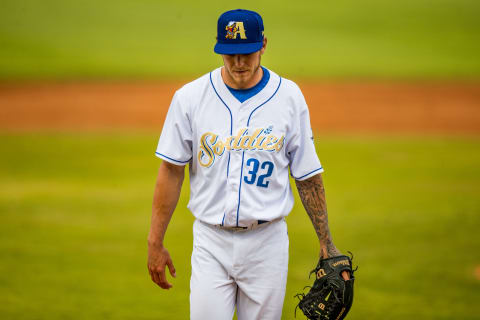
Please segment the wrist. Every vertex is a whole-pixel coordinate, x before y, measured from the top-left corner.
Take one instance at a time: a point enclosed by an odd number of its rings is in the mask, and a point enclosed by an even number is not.
[[[328,258],[337,256],[341,255],[341,253],[335,246],[332,242],[328,242],[330,243],[324,244],[320,243],[320,257],[323,258]]]
[[[161,248],[163,247],[163,239],[150,235],[149,235],[147,239],[148,246],[152,247],[156,247]]]

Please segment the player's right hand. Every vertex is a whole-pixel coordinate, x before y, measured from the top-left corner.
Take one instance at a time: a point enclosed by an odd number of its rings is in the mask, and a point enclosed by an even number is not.
[[[166,274],[165,270],[167,265],[171,276],[176,277],[175,268],[173,264],[172,260],[167,249],[162,246],[149,245],[148,250],[148,268],[152,281],[164,289],[169,289],[173,286],[166,280]]]

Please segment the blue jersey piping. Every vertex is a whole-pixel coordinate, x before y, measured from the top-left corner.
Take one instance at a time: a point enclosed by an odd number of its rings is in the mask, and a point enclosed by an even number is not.
[[[240,202],[243,173],[244,159],[244,155],[245,151],[243,151],[242,154],[242,159],[241,170],[239,188],[238,204],[237,209],[237,214],[236,225],[238,228]],[[264,102],[255,108],[250,114],[247,123],[247,128],[249,125],[249,123],[254,112],[271,100],[276,94],[278,91],[282,82],[282,78],[280,77],[279,83],[274,93]]]
[[[209,75],[210,77],[210,82],[217,96],[225,106],[228,110],[230,115],[231,122],[230,131],[230,135],[234,134],[233,133],[233,117],[230,109],[228,106],[220,96],[217,91],[214,85],[212,80],[212,76],[211,71]],[[227,166],[227,179],[229,175],[230,151],[229,150],[229,152]]]
[[[209,75],[210,79],[210,82],[214,91],[218,97],[228,110],[230,115],[231,122],[230,131],[230,135],[234,134],[233,133],[233,117],[230,109],[228,106],[220,96],[217,91],[213,83],[212,78],[212,74],[211,71]],[[230,154],[230,150],[228,154],[227,171],[227,178],[228,180],[229,172]],[[225,213],[224,214],[221,225],[223,226],[224,225]]]
[[[189,162],[190,162],[191,159],[190,159],[186,161],[182,161],[171,158],[165,155],[158,152],[156,152],[154,153],[163,157],[173,161],[176,162],[180,163],[185,164]]]
[[[297,180],[300,179],[301,179],[315,172],[323,169],[323,167],[319,167],[321,168],[318,168],[300,177],[296,177],[292,175],[293,178]]]

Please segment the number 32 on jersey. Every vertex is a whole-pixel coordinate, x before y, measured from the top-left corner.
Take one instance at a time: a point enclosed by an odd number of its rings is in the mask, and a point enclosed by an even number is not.
[[[274,164],[269,161],[262,162],[261,165],[258,159],[251,158],[246,161],[246,165],[249,170],[247,174],[243,177],[246,184],[255,184],[259,187],[268,188],[269,182],[267,178],[271,176],[274,168]]]

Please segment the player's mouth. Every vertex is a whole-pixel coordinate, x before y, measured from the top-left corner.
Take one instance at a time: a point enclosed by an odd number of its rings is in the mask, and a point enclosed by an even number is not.
[[[234,73],[241,75],[245,74],[249,71],[247,70],[234,70]]]

